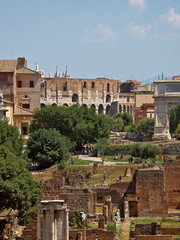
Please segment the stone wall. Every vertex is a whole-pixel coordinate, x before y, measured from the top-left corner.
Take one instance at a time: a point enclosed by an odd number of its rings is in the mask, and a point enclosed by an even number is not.
[[[165,185],[167,186],[168,190],[168,200],[169,208],[180,208],[180,179],[179,175],[180,171],[180,161],[169,161],[171,160],[164,162],[165,176]]]
[[[167,214],[168,210],[168,195],[167,190],[164,184],[164,170],[162,169],[140,169],[137,171],[136,180],[136,196],[138,200],[137,207],[137,215],[140,216],[161,216]]]
[[[98,238],[98,240],[114,240],[114,233],[113,231],[109,231],[100,229],[89,229],[87,230],[86,231],[86,240],[92,240],[96,239],[97,236]],[[69,232],[69,240],[81,240],[81,238],[78,230],[74,230]],[[78,236],[79,234],[79,238]]]

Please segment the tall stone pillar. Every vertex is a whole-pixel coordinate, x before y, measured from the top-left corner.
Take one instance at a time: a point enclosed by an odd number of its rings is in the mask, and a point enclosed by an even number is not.
[[[63,200],[49,200],[45,201],[41,201],[41,204],[38,205],[37,229],[37,240],[69,240],[69,216],[67,208],[67,206],[65,205]],[[41,218],[42,220],[42,227],[41,224]]]

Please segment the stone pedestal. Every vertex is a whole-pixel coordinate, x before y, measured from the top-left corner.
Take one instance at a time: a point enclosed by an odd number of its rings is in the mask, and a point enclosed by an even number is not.
[[[99,164],[95,163],[93,165],[93,174],[97,174],[98,170],[98,165]]]
[[[49,200],[45,201],[41,201],[41,204],[38,205],[37,227],[37,240],[69,240],[69,210],[67,210],[67,206],[65,205],[63,200]]]

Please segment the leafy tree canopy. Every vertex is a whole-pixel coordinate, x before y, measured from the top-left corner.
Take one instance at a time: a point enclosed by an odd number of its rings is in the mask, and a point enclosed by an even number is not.
[[[137,124],[133,123],[131,123],[131,124],[125,127],[125,132],[131,132],[136,133],[137,131]]]
[[[177,128],[179,123],[180,123],[180,107],[178,106],[176,107],[174,107],[170,112],[170,125],[169,123],[170,127],[170,133],[175,133],[176,129]]]
[[[134,143],[133,145],[132,143],[131,150],[131,155],[134,157],[149,158],[149,157],[152,158],[156,157],[160,152],[161,150],[160,148],[156,146],[149,143],[141,144],[143,143]]]
[[[151,137],[153,136],[154,130],[154,119],[150,118],[143,118],[138,125],[138,130],[141,132],[145,133],[147,136],[148,137],[152,138]]]
[[[116,131],[122,131],[124,126],[124,123],[122,118],[112,118],[111,121],[111,130]]]
[[[22,152],[23,146],[23,139],[18,130],[17,127],[10,125],[9,125],[7,121],[2,121],[1,119],[0,124],[0,145],[4,145],[6,146],[13,152],[17,155],[20,156]]]
[[[114,115],[113,114],[113,118],[116,118],[114,119],[118,118],[122,118],[124,125],[124,126],[131,125],[129,124],[133,123],[133,119],[132,115],[126,112],[122,113],[118,113]]]
[[[49,167],[54,164],[59,163],[68,159],[69,157],[69,151],[71,147],[71,145],[70,141],[67,137],[63,136],[55,129],[39,129],[31,134],[28,141],[27,145],[28,157],[33,161],[39,163],[39,167],[41,168],[45,168]]]
[[[37,110],[34,115],[34,119],[30,128],[30,131],[33,132],[39,129],[43,128],[47,129],[54,128],[58,131],[63,135],[69,137],[71,141],[75,146],[76,149],[78,150],[82,149],[83,145],[87,143],[95,143],[97,139],[107,137],[109,136],[110,128],[110,117],[103,115],[97,115],[94,108],[89,109],[89,108],[82,106],[73,105],[72,107],[66,108],[62,106],[58,107],[59,106],[47,106],[41,109]]]
[[[35,182],[32,177],[28,170],[24,169],[27,165],[26,161],[17,157],[14,153],[10,152],[9,149],[4,146],[0,146],[0,211],[6,208],[8,209],[10,208],[19,210],[22,216],[23,216],[33,208],[38,202],[40,198],[41,189],[39,183]]]

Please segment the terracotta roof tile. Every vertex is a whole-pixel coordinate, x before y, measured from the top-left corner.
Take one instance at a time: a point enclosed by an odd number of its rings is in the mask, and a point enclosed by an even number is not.
[[[0,60],[0,72],[14,72],[16,68],[17,62],[17,60]]]

